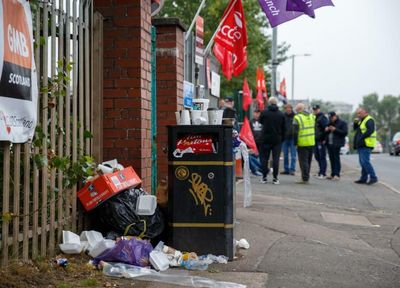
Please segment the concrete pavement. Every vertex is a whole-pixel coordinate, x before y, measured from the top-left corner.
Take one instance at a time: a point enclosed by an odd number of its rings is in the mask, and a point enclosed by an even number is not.
[[[400,195],[379,184],[371,186],[354,184],[360,172],[345,166],[341,181],[320,180],[313,178],[310,185],[299,185],[294,183],[298,176],[280,176],[281,185],[261,184],[258,178],[252,178],[253,204],[250,208],[242,208],[243,200],[243,184],[237,184],[236,239],[246,238],[251,245],[250,250],[238,250],[238,258],[226,265],[220,264],[210,266],[210,271],[198,272],[190,272],[191,275],[197,275],[219,280],[244,284],[248,287],[289,288],[308,288],[312,287],[325,288],[400,288]],[[138,287],[174,287],[157,283],[147,283],[141,286],[140,281],[135,283]]]
[[[267,273],[268,277],[264,287],[305,287],[400,287],[400,231],[400,196],[382,185],[371,186],[354,184],[359,172],[344,166],[344,173],[340,181],[312,179],[310,185],[295,185],[295,176],[280,176],[281,185],[260,184],[256,178],[252,178],[253,198],[253,206],[249,208],[241,208],[241,185],[238,186],[237,227],[237,238],[246,237],[252,246],[242,260],[228,264],[225,268],[240,271]]]

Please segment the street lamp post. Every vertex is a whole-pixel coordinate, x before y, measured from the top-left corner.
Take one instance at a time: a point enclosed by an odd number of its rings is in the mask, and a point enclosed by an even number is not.
[[[295,57],[297,57],[301,56],[306,57],[311,56],[311,54],[306,53],[304,54],[294,54],[289,57],[292,59],[292,76],[291,93],[291,99],[293,103],[294,101],[294,85],[295,67]]]

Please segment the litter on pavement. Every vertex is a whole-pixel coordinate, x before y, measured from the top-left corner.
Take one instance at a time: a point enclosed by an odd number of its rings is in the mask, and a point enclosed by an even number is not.
[[[218,281],[204,277],[192,276],[185,274],[181,273],[165,272],[158,272],[152,269],[134,266],[126,264],[118,263],[110,263],[102,262],[101,264],[103,268],[103,274],[114,277],[133,278],[138,280],[159,282],[189,287],[208,287],[231,288],[245,288],[245,285],[229,282]]]
[[[246,239],[243,238],[241,239],[239,241],[235,240],[234,239],[235,245],[236,246],[243,249],[249,249],[250,247],[250,245]]]
[[[189,270],[207,270],[209,266],[214,263],[224,264],[228,263],[228,257],[221,255],[217,256],[211,254],[199,256],[194,252],[183,252],[166,245],[160,240],[153,250],[151,241],[163,233],[165,226],[165,220],[164,215],[157,203],[157,198],[140,188],[135,188],[141,181],[131,167],[127,170],[115,160],[104,162],[97,169],[98,175],[87,180],[86,185],[78,192],[78,196],[88,213],[92,214],[98,222],[109,230],[104,232],[108,237],[104,238],[101,232],[93,230],[81,232],[80,236],[70,231],[63,231],[63,243],[58,245],[64,254],[73,254],[86,253],[94,259],[87,264],[92,267],[103,270],[104,274],[109,276],[131,278],[194,287],[225,287],[240,288],[245,286],[240,284],[225,282],[219,282],[211,279],[187,275]],[[158,193],[164,197],[162,203],[165,210],[168,199],[166,183],[159,187]],[[237,247],[248,249],[250,244],[244,239],[233,242]],[[185,268],[178,273],[166,271],[171,267]],[[109,191],[103,195],[98,193],[102,189]],[[55,264],[61,266],[66,264],[61,260]],[[129,188],[126,183],[133,183]]]

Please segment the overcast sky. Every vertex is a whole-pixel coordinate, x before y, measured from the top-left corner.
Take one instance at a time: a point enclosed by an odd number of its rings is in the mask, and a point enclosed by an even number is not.
[[[284,41],[292,45],[288,55],[310,53],[311,57],[295,57],[295,77],[294,95],[295,99],[321,99],[327,101],[343,101],[355,105],[361,102],[363,96],[376,91],[381,97],[388,94],[400,96],[400,0],[333,0],[335,7],[323,7],[317,10],[315,19],[303,16],[278,26],[278,44]],[[281,78],[286,77],[288,98],[291,98],[292,73],[291,59],[279,66],[278,71]]]

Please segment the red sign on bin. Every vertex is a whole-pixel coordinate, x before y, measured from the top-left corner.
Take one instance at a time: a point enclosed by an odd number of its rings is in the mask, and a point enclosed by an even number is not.
[[[90,211],[109,198],[128,188],[138,186],[141,182],[141,180],[132,167],[128,167],[120,171],[103,175],[91,182],[88,182],[82,189],[78,191],[77,195],[80,200],[86,211]]]

